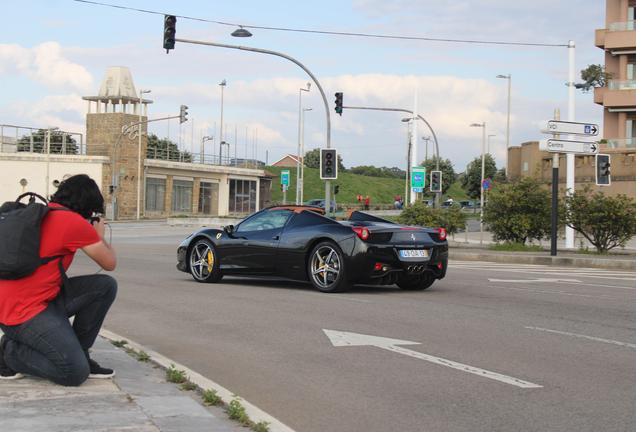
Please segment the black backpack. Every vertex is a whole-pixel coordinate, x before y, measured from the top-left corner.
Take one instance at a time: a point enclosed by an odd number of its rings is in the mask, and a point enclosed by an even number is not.
[[[51,210],[60,210],[71,211],[65,208],[49,208],[47,200],[38,194],[29,192],[19,196],[17,200],[6,202],[0,207],[0,279],[15,280],[31,275],[38,267],[59,258],[59,269],[65,286],[68,286],[68,278],[64,270],[62,261],[63,255],[47,257],[40,257],[39,253],[41,229],[40,224],[43,217]],[[27,205],[20,201],[26,196],[30,197]],[[40,199],[43,203],[36,202],[36,197]]]

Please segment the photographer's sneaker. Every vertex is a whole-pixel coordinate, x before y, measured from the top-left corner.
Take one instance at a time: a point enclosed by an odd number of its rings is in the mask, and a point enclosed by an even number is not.
[[[90,373],[88,378],[93,379],[106,379],[111,378],[115,376],[115,372],[114,370],[102,367],[95,361],[89,358]]]
[[[21,373],[14,371],[7,366],[4,360],[4,350],[0,343],[0,380],[13,380],[23,378],[23,376]]]

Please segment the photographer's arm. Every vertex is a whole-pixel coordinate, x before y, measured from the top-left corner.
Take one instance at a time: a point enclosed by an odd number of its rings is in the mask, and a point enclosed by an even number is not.
[[[81,249],[92,259],[105,270],[110,271],[114,270],[117,264],[115,251],[105,239],[104,236],[105,229],[104,224],[104,219],[101,217],[99,222],[94,222],[93,224],[97,231],[101,240],[99,242],[86,246]]]

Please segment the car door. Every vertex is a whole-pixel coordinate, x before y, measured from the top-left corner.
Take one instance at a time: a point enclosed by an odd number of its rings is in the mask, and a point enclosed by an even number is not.
[[[287,209],[274,209],[261,212],[247,219],[236,226],[234,232],[224,240],[221,267],[225,273],[271,273],[275,267],[276,252],[280,240],[280,236],[284,225],[293,212]]]

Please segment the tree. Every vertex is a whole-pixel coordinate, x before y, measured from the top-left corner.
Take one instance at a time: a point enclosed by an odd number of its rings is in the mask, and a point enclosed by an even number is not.
[[[149,133],[147,136],[147,150],[148,158],[152,159],[169,160],[176,160],[186,162],[192,162],[192,155],[190,152],[186,151],[181,152],[178,147],[178,144],[166,138],[160,139],[153,133]]]
[[[590,243],[596,247],[597,252],[604,253],[618,246],[622,246],[636,234],[636,205],[633,199],[621,194],[614,197],[605,196],[603,192],[592,193],[591,187],[587,184],[583,189],[567,195],[562,200],[562,208],[566,224],[576,231],[582,234]]]
[[[387,167],[378,168],[374,166],[360,166],[354,167],[348,170],[348,173],[366,176],[384,178],[397,178],[392,172],[385,168]]]
[[[439,169],[442,173],[442,188],[441,192],[442,194],[448,190],[457,180],[457,176],[452,163],[449,159],[440,159],[439,164]],[[430,175],[431,171],[436,171],[437,163],[437,158],[426,158],[419,166],[426,167],[426,174],[424,191],[423,192],[424,196],[434,196],[435,192],[430,192]]]
[[[483,209],[484,213],[483,221],[488,225],[488,230],[493,233],[493,240],[517,243],[523,243],[537,239],[549,238],[551,231],[551,194],[549,190],[541,186],[541,182],[530,177],[523,177],[508,184],[497,184],[489,194],[488,205]]]
[[[460,206],[454,206],[450,209],[428,208],[426,204],[418,201],[405,207],[397,219],[398,223],[406,225],[422,226],[429,227],[441,227],[445,229],[449,235],[454,235],[461,229],[465,227],[467,217],[466,213],[462,212]]]
[[[481,195],[481,186],[482,176],[481,178],[482,157],[480,156],[474,159],[467,167],[466,174],[462,177],[461,184],[462,189],[466,192],[468,196],[475,200],[479,199]],[[492,155],[486,154],[484,158],[484,164],[485,168],[484,173],[484,178],[493,179],[497,173],[496,163]]]
[[[319,169],[320,167],[320,149],[318,148],[309,151],[305,153],[303,160],[305,167]],[[338,172],[345,172],[347,171],[342,162],[342,158],[340,154],[338,154]]]
[[[607,85],[607,81],[611,80],[615,74],[612,72],[607,72],[604,65],[596,64],[592,64],[585,69],[581,70],[581,77],[585,82],[585,84],[580,86],[584,92],[590,91],[590,88],[597,87],[604,87]]]
[[[25,135],[20,138],[17,143],[17,152],[23,152],[46,153],[47,137],[48,129],[39,129],[38,131],[29,135]],[[77,154],[78,150],[75,139],[73,139],[71,135],[56,130],[50,132],[50,146],[49,151],[53,154]],[[31,143],[33,143],[33,148],[31,151]]]

